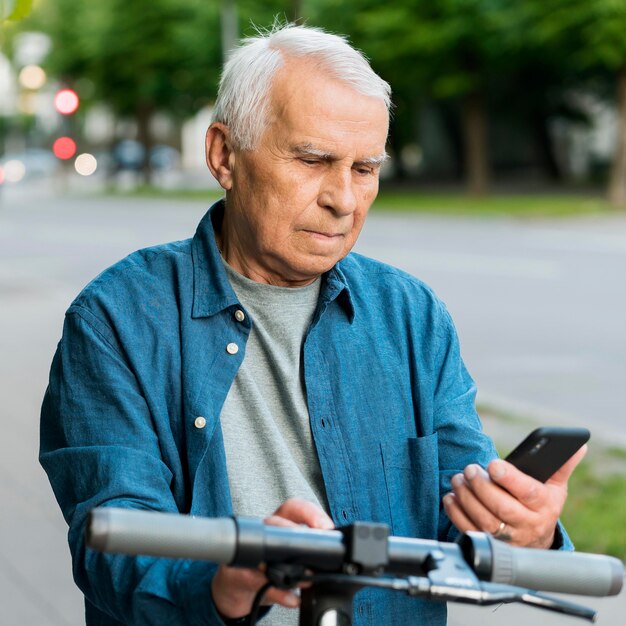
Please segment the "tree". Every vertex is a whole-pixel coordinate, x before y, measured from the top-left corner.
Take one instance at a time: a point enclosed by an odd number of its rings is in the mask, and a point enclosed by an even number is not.
[[[608,197],[614,206],[626,206],[626,3],[622,0],[525,0],[529,17],[529,28],[534,37],[560,49],[563,68],[569,68],[576,73],[578,86],[600,94],[604,92],[602,85],[607,79],[612,86],[612,99],[615,103],[618,114],[617,144],[609,178]]]
[[[150,129],[151,120],[157,111],[165,111],[176,117],[183,117],[197,111],[214,96],[218,79],[221,56],[218,6],[200,0],[100,0],[94,3],[87,0],[48,0],[36,12],[28,26],[36,26],[51,36],[54,46],[45,64],[50,73],[71,84],[80,79],[87,79],[94,85],[91,100],[105,102],[117,116],[133,118],[137,123],[138,138],[144,146],[144,180],[149,183],[151,173],[149,156],[152,140]]]
[[[614,98],[618,115],[617,142],[609,179],[608,196],[611,203],[615,206],[622,207],[626,206],[626,4],[619,0],[577,0],[571,10],[570,19],[575,22],[573,26],[576,30],[576,38],[582,41],[573,56],[574,62],[586,73],[606,73],[612,76],[614,85]]]
[[[426,98],[457,103],[461,111],[464,163],[468,191],[473,195],[485,194],[489,184],[489,162],[487,135],[490,88],[515,60],[503,50],[507,37],[516,30],[514,4],[503,0],[402,0],[386,6],[372,0],[352,0],[348,8],[341,2],[342,9],[351,15],[342,22],[338,19],[339,5],[333,0],[319,0],[317,18],[332,27],[339,22],[351,34],[356,44],[372,58],[374,66],[392,85],[402,124],[407,128],[414,124],[408,118],[421,100]]]
[[[53,48],[45,66],[51,74],[70,84],[85,78],[93,84],[93,95],[82,100],[89,106],[89,101],[106,103],[117,117],[131,117],[136,121],[138,138],[144,146],[144,180],[149,183],[151,174],[149,156],[152,140],[150,129],[152,118],[157,111],[164,111],[178,119],[194,113],[215,98],[223,57],[221,18],[225,12],[229,25],[228,32],[251,32],[251,22],[263,25],[271,23],[274,15],[300,9],[300,4],[285,0],[271,0],[261,3],[250,0],[211,2],[203,0],[103,0],[44,0],[27,25],[49,33],[53,42]]]

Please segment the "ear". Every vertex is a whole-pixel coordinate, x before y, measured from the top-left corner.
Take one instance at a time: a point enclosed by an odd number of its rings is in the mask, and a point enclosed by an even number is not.
[[[219,122],[214,122],[209,127],[206,134],[205,144],[206,154],[206,161],[209,169],[214,177],[223,189],[229,191],[232,187],[232,174],[235,158],[235,156],[229,134],[229,130],[227,126]]]

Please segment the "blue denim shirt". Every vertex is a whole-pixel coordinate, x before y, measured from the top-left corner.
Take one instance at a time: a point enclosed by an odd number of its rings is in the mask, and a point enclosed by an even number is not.
[[[85,548],[83,536],[87,513],[95,506],[129,507],[207,516],[232,515],[220,419],[221,408],[243,358],[250,329],[249,316],[240,323],[233,314],[241,307],[226,277],[213,234],[224,211],[220,201],[202,219],[194,238],[137,251],[101,274],[83,290],[67,311],[62,338],[55,355],[42,410],[40,458],[68,523],[75,581],[86,596],[87,624],[222,624],[211,599],[210,584],[217,566],[206,562],[102,554]],[[474,406],[475,387],[461,360],[456,333],[446,308],[422,282],[396,269],[352,252],[324,276],[319,303],[303,346],[304,377],[312,432],[324,478],[331,515],[338,526],[360,519],[388,523],[393,534],[451,541],[456,534],[442,508],[441,497],[450,490],[450,477],[471,462],[485,465],[497,455],[491,441],[483,433]],[[355,597],[355,625],[446,624],[445,607],[381,590],[364,590]],[[236,355],[226,350],[231,342],[240,346]]]

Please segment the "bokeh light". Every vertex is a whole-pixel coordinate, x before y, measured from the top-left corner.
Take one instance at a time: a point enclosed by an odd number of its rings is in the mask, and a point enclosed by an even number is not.
[[[4,169],[1,165],[0,167],[0,184],[1,186],[4,182],[5,178],[4,172]]]
[[[22,86],[23,87],[30,90],[38,90],[45,84],[47,77],[45,71],[37,65],[28,65],[23,67],[19,74],[19,81]]]
[[[21,181],[26,174],[26,169],[25,165],[21,160],[17,159],[13,159],[8,161],[4,165],[4,175],[6,182],[16,183]]]
[[[77,93],[70,89],[62,89],[55,94],[54,102],[56,110],[63,115],[71,115],[77,110],[80,102]]]
[[[97,161],[95,157],[91,154],[87,153],[82,153],[75,159],[74,166],[77,173],[83,176],[90,176],[96,171],[97,167]]]
[[[76,144],[72,138],[63,136],[57,139],[54,143],[52,149],[56,157],[62,160],[67,160],[72,158],[76,153]]]

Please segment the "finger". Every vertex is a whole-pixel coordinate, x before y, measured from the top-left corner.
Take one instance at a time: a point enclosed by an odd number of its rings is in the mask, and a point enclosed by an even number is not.
[[[220,613],[229,617],[237,617],[248,613],[254,596],[263,585],[267,583],[267,578],[258,570],[231,567],[222,565],[218,569],[211,583],[211,593],[216,607]]]
[[[548,479],[547,484],[565,487],[574,470],[587,454],[588,448],[587,444],[585,444],[551,477]]]
[[[325,511],[315,504],[301,499],[293,498],[285,501],[274,513],[274,515],[290,520],[298,524],[305,524],[310,527],[321,529],[332,529],[335,527],[331,518],[327,515]]]
[[[454,492],[460,507],[475,526],[482,530],[493,534],[503,521],[511,524],[518,521],[524,514],[524,507],[515,501],[513,497],[491,481],[486,471],[478,465],[470,465],[465,469],[464,474],[455,476],[452,481]]]
[[[547,548],[552,544],[555,528],[566,497],[566,490],[560,487],[544,484],[525,474],[506,461],[496,460],[490,463],[487,469],[492,482],[502,487],[503,497],[498,503],[491,502],[492,511],[503,522],[509,525],[509,531],[513,531],[513,543],[529,547]]]
[[[265,524],[269,525],[285,527],[296,527],[300,525],[289,519],[284,518],[278,515],[274,514],[267,517],[263,520]]]
[[[512,494],[493,481],[486,470],[477,465],[470,465],[465,468],[464,475],[465,482],[472,493],[487,512],[482,514],[480,522],[485,530],[491,532],[502,522],[512,525],[517,525],[527,518],[529,511],[527,507]],[[480,512],[479,505],[475,505],[476,510]],[[478,518],[475,523],[479,523]]]
[[[242,591],[255,592],[265,584],[267,583],[267,578],[263,572],[258,569],[233,567],[227,566],[220,566],[218,573],[222,574],[227,585],[232,588],[237,587]],[[216,573],[216,578],[219,576]]]
[[[493,482],[503,488],[524,506],[533,511],[538,512],[549,503],[549,491],[544,484],[529,476],[521,471],[505,460],[500,459],[496,459],[489,464],[487,469],[490,477]]]
[[[444,509],[449,518],[452,523],[460,532],[475,531],[482,530],[475,526],[471,520],[466,516],[463,510],[460,506],[455,494],[449,493],[444,496],[443,501]]]
[[[300,606],[300,593],[293,590],[281,590],[271,586],[266,592],[261,603],[263,605],[279,604],[280,605],[287,608],[296,608]]]

